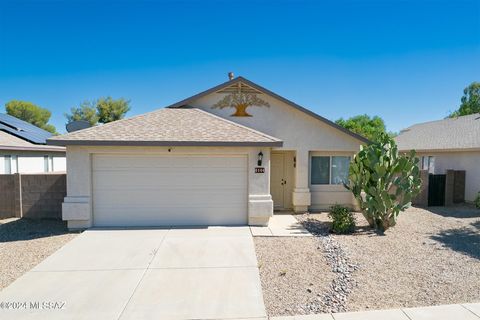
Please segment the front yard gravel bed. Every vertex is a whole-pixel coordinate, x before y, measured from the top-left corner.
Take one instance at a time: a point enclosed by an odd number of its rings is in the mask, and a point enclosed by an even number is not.
[[[258,260],[265,306],[269,316],[290,315],[307,314],[311,313],[308,306],[317,302],[328,290],[330,284],[335,276],[331,271],[326,259],[319,247],[318,239],[311,237],[254,237],[255,246]]]
[[[327,234],[330,223],[327,213],[320,213],[295,216],[316,238],[296,238],[254,237],[267,313],[271,316],[397,308],[475,302],[480,302],[480,211],[470,206],[458,206],[445,208],[411,208],[400,214],[397,225],[382,234],[376,233],[369,228],[361,213],[355,213],[357,224],[356,232],[351,235]]]
[[[16,279],[31,269],[76,236],[79,233],[69,233],[65,222],[56,220],[38,220],[16,219],[4,219],[0,221],[0,290],[6,287]]]
[[[386,231],[385,235],[378,235],[368,230],[366,221],[360,213],[356,214],[359,232],[354,235],[335,235],[334,238],[349,251],[351,258],[361,267],[354,276],[357,285],[349,296],[347,307],[349,311],[411,307],[472,302],[480,302],[480,211],[471,207],[454,207],[452,208],[429,208],[431,211],[420,208],[411,208],[400,214],[397,226]],[[325,213],[320,217],[324,221],[328,220]]]
[[[342,245],[335,240],[329,233],[329,223],[318,223],[319,221],[306,214],[301,216],[297,216],[297,220],[311,233],[316,236],[321,245],[317,249],[322,250],[329,266],[335,276],[326,292],[319,296],[317,300],[307,304],[307,310],[311,313],[334,313],[347,311],[347,300],[355,284],[353,276],[354,272],[358,269],[358,265],[353,262],[349,254]]]

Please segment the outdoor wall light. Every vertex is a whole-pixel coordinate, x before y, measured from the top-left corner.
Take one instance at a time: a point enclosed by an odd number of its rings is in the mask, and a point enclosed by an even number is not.
[[[260,151],[258,154],[258,163],[257,161],[258,166],[261,166],[262,164],[263,157],[263,153]]]

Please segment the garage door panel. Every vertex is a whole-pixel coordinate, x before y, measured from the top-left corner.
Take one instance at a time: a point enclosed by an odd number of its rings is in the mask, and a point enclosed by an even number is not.
[[[160,156],[156,155],[121,155],[120,157],[117,155],[102,155],[101,157],[97,157],[95,161],[96,163],[95,168],[101,170],[114,170],[120,168],[193,168],[245,168],[244,158],[233,156],[229,157],[209,156],[168,156],[164,155]]]
[[[118,213],[114,221],[106,215],[101,215],[96,220],[96,225],[113,227],[130,226],[146,227],[155,226],[184,226],[207,225],[241,225],[245,224],[245,220],[241,217],[240,212],[235,212],[228,208],[217,208],[213,207],[205,208],[206,212],[198,212],[197,216],[192,216],[192,208],[188,207],[175,207],[170,209],[163,207],[161,212],[156,208],[147,208],[141,211],[136,210],[133,208],[122,208]],[[136,223],[131,223],[133,219]]]
[[[133,191],[128,194],[119,194],[113,190],[111,191],[102,193],[102,197],[97,197],[94,204],[98,207],[103,206],[125,206],[132,205],[145,207],[148,206],[162,207],[169,206],[180,205],[184,203],[188,203],[192,206],[196,206],[200,205],[204,206],[211,205],[212,202],[210,198],[213,195],[207,191],[191,193],[193,192],[186,192],[182,190],[177,192],[170,191],[168,192],[157,194],[153,197],[147,192],[137,191]],[[246,200],[239,197],[237,193],[243,194],[242,190],[238,189],[233,192],[223,191],[215,193],[215,197],[220,198],[214,203],[218,205],[228,206],[239,205],[243,208],[243,204]]]
[[[135,167],[129,168],[123,168],[95,169],[94,172],[103,173],[110,173],[112,172],[118,174],[127,174],[129,173],[124,171],[127,169],[132,170],[138,174],[152,174],[150,173],[159,174],[179,173],[192,174],[199,173],[198,170],[199,169],[203,170],[200,172],[207,172],[211,174],[228,174],[232,173],[245,172],[244,168],[225,168],[221,167],[215,168],[200,168],[196,167],[184,168],[175,168],[171,167],[159,168],[157,167],[153,168],[149,168],[141,167],[143,168]]]
[[[145,156],[131,155],[93,155],[93,189],[94,225],[99,226],[151,226],[174,225],[230,225],[247,224],[247,165],[245,156],[207,156],[203,155],[187,156],[171,156],[149,155]]]
[[[246,183],[246,172],[242,171],[241,172],[229,170],[225,170],[218,172],[214,172],[207,170],[200,172],[196,171],[178,172],[171,171],[151,172],[143,171],[133,173],[117,171],[95,171],[94,174],[97,178],[96,185],[97,188],[107,188],[111,186],[123,186],[127,188],[140,187],[164,187],[213,186],[220,188],[225,187],[243,185]],[[207,174],[209,179],[204,179]],[[124,183],[128,180],[128,184]]]

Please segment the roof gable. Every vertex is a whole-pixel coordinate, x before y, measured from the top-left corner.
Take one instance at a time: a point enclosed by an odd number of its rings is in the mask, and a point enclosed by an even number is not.
[[[457,117],[417,124],[401,131],[395,139],[400,150],[409,150],[413,149],[418,150],[457,150],[480,149],[480,112],[472,115]]]
[[[236,84],[246,85],[251,90],[255,90],[270,96],[320,121],[356,139],[365,143],[370,143],[370,141],[364,137],[340,126],[333,122],[301,106],[269,90],[243,77],[239,76],[232,80],[230,80],[214,87],[180,101],[169,106],[166,108],[181,108],[188,107],[189,103],[213,93],[223,92],[227,90],[231,87]]]

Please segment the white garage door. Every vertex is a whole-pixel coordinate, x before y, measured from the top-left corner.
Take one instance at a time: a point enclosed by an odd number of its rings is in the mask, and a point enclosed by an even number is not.
[[[210,156],[199,155],[191,156],[129,155],[98,155],[93,155],[93,204],[94,226],[157,226],[180,225],[241,225],[247,223],[247,158],[243,156]]]

